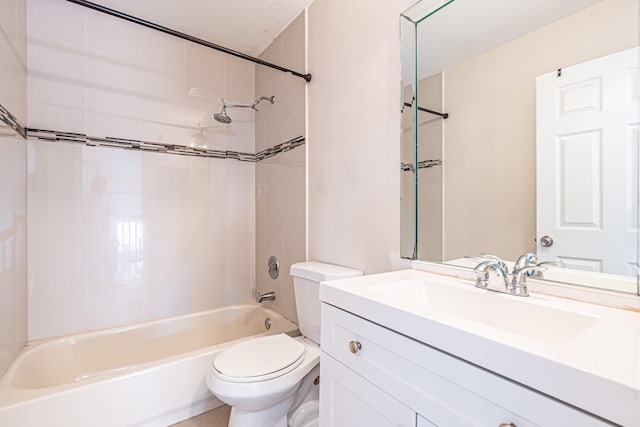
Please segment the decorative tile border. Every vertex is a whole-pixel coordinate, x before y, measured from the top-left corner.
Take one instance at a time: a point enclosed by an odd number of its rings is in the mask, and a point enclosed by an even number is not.
[[[0,103],[0,122],[5,124],[19,134],[24,138],[26,138],[26,129],[21,125],[16,117]]]
[[[293,149],[305,144],[305,136],[300,136],[261,151],[255,154],[243,152],[202,149],[172,144],[107,137],[103,138],[88,136],[84,134],[29,128],[23,127],[15,116],[0,103],[0,121],[19,134],[24,138],[43,140],[44,141],[73,143],[91,146],[109,147],[150,152],[224,159],[232,159],[249,162],[258,162],[272,157],[276,155]]]
[[[92,137],[82,134],[29,128],[26,129],[28,138],[54,142],[74,143],[89,146],[95,146],[117,148],[132,150],[180,155],[225,159],[232,159],[249,162],[258,162],[276,155],[293,149],[305,143],[305,136],[300,136],[254,154],[242,152],[204,149],[195,148],[172,144],[107,137],[105,138]]]
[[[429,168],[437,166],[441,166],[443,164],[442,160],[434,159],[419,161],[417,165],[417,169]],[[401,163],[401,170],[406,172],[407,171],[415,172],[415,167],[413,163]]]

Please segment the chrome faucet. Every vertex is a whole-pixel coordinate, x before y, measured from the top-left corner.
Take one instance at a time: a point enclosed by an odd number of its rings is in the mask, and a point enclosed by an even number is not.
[[[263,294],[258,293],[257,300],[258,303],[260,303],[264,301],[265,300],[272,300],[272,301],[276,299],[276,295],[275,291],[270,291]]]
[[[540,272],[546,270],[546,267],[537,265],[523,265],[526,259],[530,259],[529,254],[525,254],[519,258],[513,271],[510,276],[506,263],[496,256],[485,254],[481,255],[486,258],[491,258],[491,260],[480,262],[474,269],[476,276],[476,287],[509,294],[517,296],[530,296],[526,284],[526,275],[532,272]],[[494,284],[497,280],[499,284]],[[518,266],[519,261],[521,266]]]

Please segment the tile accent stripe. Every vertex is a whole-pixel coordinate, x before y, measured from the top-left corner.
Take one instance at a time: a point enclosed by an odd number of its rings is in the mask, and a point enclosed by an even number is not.
[[[254,154],[243,152],[201,149],[172,144],[107,137],[103,138],[92,137],[82,134],[29,128],[26,129],[28,138],[52,142],[58,142],[75,143],[90,146],[108,147],[179,155],[227,159],[232,159],[249,162],[258,162],[276,155],[293,149],[305,143],[305,136],[300,136]]]
[[[16,117],[8,110],[4,106],[0,104],[0,121],[8,126],[24,138],[26,138],[26,128],[21,125]]]
[[[443,164],[442,160],[432,160],[431,159],[427,160],[419,161],[417,165],[418,169],[429,168],[437,166],[441,166]],[[414,172],[415,168],[413,163],[401,163],[401,170],[404,171],[409,171]]]

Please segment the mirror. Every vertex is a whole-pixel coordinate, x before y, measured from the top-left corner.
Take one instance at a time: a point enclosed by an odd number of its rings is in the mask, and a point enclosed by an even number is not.
[[[538,263],[547,262],[543,279],[640,294],[638,283],[638,97],[638,0],[482,0],[422,0],[401,15],[402,53],[402,150],[401,253],[402,257],[474,267],[479,259],[464,258],[489,253],[514,262],[523,252],[537,253]]]

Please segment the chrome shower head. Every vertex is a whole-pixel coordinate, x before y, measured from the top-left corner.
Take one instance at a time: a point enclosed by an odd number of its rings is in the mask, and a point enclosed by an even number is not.
[[[214,119],[219,122],[225,124],[229,124],[233,121],[232,120],[228,115],[226,109],[227,108],[227,104],[226,104],[223,99],[223,105],[222,109],[220,113],[215,113],[213,116]]]
[[[255,100],[252,104],[228,104],[222,99],[223,106],[221,112],[213,114],[213,118],[217,121],[221,123],[228,124],[232,122],[232,119],[228,116],[227,112],[227,108],[245,108],[252,109],[258,112],[257,105],[262,101],[268,101],[273,105],[275,101],[275,96],[265,97],[267,96],[261,96]]]

